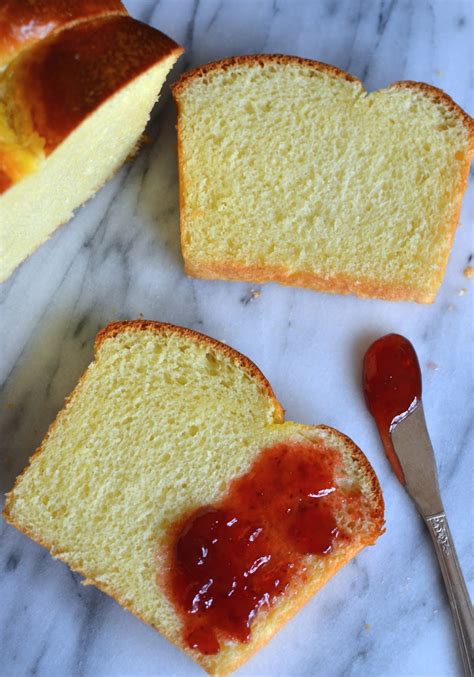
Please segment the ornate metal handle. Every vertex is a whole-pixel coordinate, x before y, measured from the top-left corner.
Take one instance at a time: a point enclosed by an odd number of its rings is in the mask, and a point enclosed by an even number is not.
[[[445,513],[424,517],[432,538],[450,603],[460,647],[465,673],[469,677],[474,677],[474,621],[473,610],[468,592],[461,571]]]

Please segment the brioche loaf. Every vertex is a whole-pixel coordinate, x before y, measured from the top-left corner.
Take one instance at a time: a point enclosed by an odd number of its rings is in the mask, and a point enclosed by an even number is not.
[[[331,66],[295,57],[272,55],[233,57],[190,71],[173,87],[178,113],[181,243],[187,273],[197,277],[282,283],[338,293],[352,293],[364,297],[432,302],[442,281],[461,206],[474,146],[474,122],[445,93],[429,85],[404,81],[373,93],[367,93],[358,79]]]
[[[74,209],[91,196],[120,166],[135,147],[168,72],[182,51],[173,41],[158,31],[127,16],[117,13],[110,16],[77,22],[20,51],[0,76],[0,281],[4,280],[18,264],[52,234],[56,227],[70,218]]]
[[[375,474],[362,452],[343,434],[324,426],[306,426],[284,421],[283,411],[262,374],[249,360],[227,346],[190,330],[148,321],[111,324],[97,335],[94,359],[6,500],[4,518],[85,576],[87,583],[93,583],[179,646],[211,674],[226,674],[246,660],[284,624],[332,575],[366,545],[374,543],[383,530],[383,500]],[[346,538],[337,537],[329,554],[304,557],[304,574],[295,577],[284,592],[256,613],[250,625],[250,639],[242,642],[219,633],[219,650],[210,656],[191,648],[184,634],[186,614],[177,607],[169,587],[169,558],[173,551],[173,525],[200,507],[219,504],[227,495],[233,480],[244,477],[263,450],[279,444],[291,449],[303,444],[318,464],[320,458],[339,459],[334,481],[337,496],[343,496],[335,515],[339,529],[345,529]],[[350,508],[349,490],[361,502],[355,514]]]
[[[59,30],[69,27],[78,22],[112,14],[127,14],[126,10],[119,0],[2,0],[0,7],[0,69],[4,66],[21,51],[34,43]]]

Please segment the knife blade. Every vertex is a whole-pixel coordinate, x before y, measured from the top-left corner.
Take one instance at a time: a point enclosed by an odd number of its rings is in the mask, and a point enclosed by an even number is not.
[[[472,605],[459,564],[440,494],[434,453],[427,429],[421,397],[422,391],[421,372],[414,347],[405,337],[395,334],[390,334],[375,341],[365,353],[363,365],[363,389],[367,405],[376,422],[386,454],[397,477],[414,502],[430,533],[437,556],[452,612],[465,674],[469,677],[474,675],[474,618]]]

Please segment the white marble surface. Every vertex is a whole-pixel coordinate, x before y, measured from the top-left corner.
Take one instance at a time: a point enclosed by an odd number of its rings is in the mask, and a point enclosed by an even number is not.
[[[8,490],[92,355],[95,332],[111,319],[144,317],[182,324],[224,340],[251,357],[270,379],[291,420],[334,425],[351,436],[365,450],[380,477],[386,501],[387,534],[338,574],[278,636],[240,671],[239,675],[365,675],[458,675],[460,668],[450,615],[427,534],[408,499],[388,468],[375,430],[362,401],[360,386],[361,356],[372,339],[391,330],[403,333],[415,343],[424,372],[425,408],[437,456],[443,496],[462,565],[472,594],[474,570],[473,551],[473,283],[462,275],[473,250],[474,191],[467,194],[447,274],[437,301],[433,306],[360,300],[268,285],[260,288],[261,296],[252,299],[250,284],[198,281],[185,278],[179,253],[174,109],[167,91],[150,127],[151,143],[64,227],[0,288],[0,492]],[[292,53],[332,63],[361,77],[370,90],[400,79],[420,79],[443,88],[473,114],[473,3],[445,0],[139,0],[126,3],[134,15],[164,30],[188,48],[173,76],[185,68],[226,55],[266,51]],[[200,670],[164,639],[94,588],[80,586],[80,579],[33,542],[0,521],[0,676],[200,675]]]

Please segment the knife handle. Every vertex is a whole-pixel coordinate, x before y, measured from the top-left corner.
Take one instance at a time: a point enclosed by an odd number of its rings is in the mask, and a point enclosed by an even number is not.
[[[441,513],[424,518],[431,536],[438,559],[452,612],[466,677],[474,677],[474,623],[473,610],[470,599],[460,567],[445,513]]]

